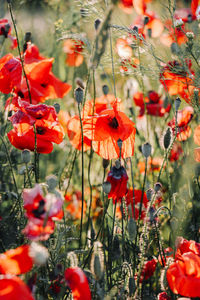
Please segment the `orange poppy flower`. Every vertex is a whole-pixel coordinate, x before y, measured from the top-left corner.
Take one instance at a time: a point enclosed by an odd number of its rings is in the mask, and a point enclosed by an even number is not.
[[[70,116],[68,112],[66,111],[60,110],[58,114],[58,119],[63,128],[65,133],[67,133],[67,124],[70,119]]]
[[[145,103],[146,105],[146,111],[148,115],[150,115],[160,117],[164,116],[164,115],[170,111],[171,107],[170,103],[165,109],[164,104],[164,102],[158,94],[154,91],[149,91],[148,93],[148,97],[144,97],[143,93],[139,92],[135,93],[133,97],[134,103],[135,101],[136,106],[140,107],[139,117],[143,116],[145,111]]]
[[[84,56],[81,54],[83,50],[83,46],[84,44],[81,40],[67,39],[64,43],[63,50],[67,55],[66,57],[66,61],[65,61],[68,66],[72,67],[76,67],[80,66],[83,62]]]
[[[194,157],[195,161],[200,162],[200,147],[196,148],[194,150]]]
[[[127,39],[122,38],[118,38],[116,42],[116,48],[117,54],[121,57],[119,58],[126,59],[131,59],[133,53],[132,49],[129,44],[127,40]]]
[[[17,277],[11,277],[13,278],[8,277],[4,276],[6,277],[0,278],[0,300],[19,300],[19,296],[20,298],[20,300],[34,300],[34,299],[29,289],[21,279]]]
[[[148,158],[148,167],[150,172],[159,171],[160,171],[161,166],[163,161],[163,159],[159,157],[154,157],[156,158]],[[139,168],[140,173],[144,173],[145,171],[145,162],[141,161],[140,161],[137,166],[138,166],[138,170]]]
[[[200,146],[200,125],[199,125],[195,128],[194,133],[194,142],[198,145]]]
[[[18,247],[19,248],[9,250],[2,254],[0,254],[0,274],[5,274],[18,275],[24,273],[25,273],[31,270],[33,265],[33,261],[30,255],[30,245],[25,245]]]
[[[9,94],[13,89],[15,87],[21,83],[22,77],[22,67],[20,61],[17,59],[11,54],[8,54],[6,55],[0,59],[0,90],[2,93]]]
[[[182,154],[183,154],[183,150],[180,144],[180,143],[175,142],[172,147],[170,154],[169,159],[171,162],[177,161]]]
[[[69,268],[65,270],[65,279],[70,288],[72,292],[73,298],[75,300],[91,300],[91,294],[87,278],[82,270],[78,267],[73,267],[75,268]]]
[[[199,290],[200,282],[200,257],[192,252],[187,252],[180,255],[179,255],[175,262],[170,265],[167,271],[166,275],[169,286],[173,293],[181,295],[187,297],[200,297],[200,288]]]
[[[171,20],[167,20],[165,23],[165,28],[167,29],[168,33],[163,34],[160,38],[160,40],[165,46],[170,47],[172,43],[176,43],[180,45],[187,42],[188,40],[185,33],[186,32],[184,24],[180,26],[173,28],[172,26],[172,22]]]
[[[48,220],[46,223],[45,220],[36,218],[29,218],[26,226],[22,231],[23,235],[24,233],[28,239],[34,241],[43,241],[48,239],[50,235],[54,232],[55,224],[52,220]]]
[[[134,195],[133,192],[133,188],[130,188],[127,192],[126,196],[125,198],[127,207],[129,208],[130,205],[132,212],[132,217],[136,219],[134,220],[137,220],[139,216],[139,211],[140,203],[142,195],[142,192],[143,191],[134,189]],[[141,219],[144,219],[146,215],[146,211],[148,203],[148,199],[147,198],[146,193],[144,193],[143,198],[143,203],[141,215]],[[135,215],[134,213],[135,211]]]
[[[126,171],[124,167],[122,166],[121,165],[118,169],[116,166],[113,166],[108,174],[107,181],[111,183],[111,189],[108,195],[108,198],[112,198],[114,203],[119,200],[120,200],[125,196],[127,192],[127,188],[128,176]]]
[[[188,123],[192,120],[194,112],[193,108],[190,106],[188,106],[183,109],[178,111],[177,114],[177,125],[178,129],[177,136],[178,141],[183,141],[187,140],[190,136],[192,131],[191,132],[191,128],[188,125]],[[171,127],[174,134],[175,134],[175,116],[169,123],[168,121],[168,126],[170,126]]]
[[[65,209],[66,209],[66,212],[70,215],[68,216],[76,220],[81,218],[82,202],[82,193],[79,191],[77,191],[72,194],[69,194],[69,193],[65,195],[65,201],[67,205]],[[84,216],[86,212],[86,203],[84,200],[83,212],[84,210]]]
[[[180,95],[186,102],[190,102],[190,96],[189,87],[191,87],[193,83],[193,81],[190,77],[195,74],[194,73],[191,69],[191,61],[187,61],[186,63],[191,74],[189,78],[189,73],[185,70],[181,63],[177,61],[170,61],[167,66],[164,67],[160,75],[160,81],[163,85],[166,91],[171,95]]]
[[[7,19],[0,19],[0,36],[4,36],[6,38],[11,38],[9,39],[13,42],[12,43],[11,49],[15,49],[17,46],[17,39],[11,35],[11,26]]]
[[[21,107],[13,116],[9,118],[13,125],[14,129],[10,131],[7,135],[12,145],[17,148],[21,150],[28,149],[31,151],[35,151],[35,139],[34,126],[35,124],[37,143],[37,153],[48,153],[52,152],[53,148],[53,143],[61,144],[64,136],[64,132],[63,128],[58,121],[57,115],[54,107],[42,104],[34,105],[28,105],[22,101],[20,103]]]

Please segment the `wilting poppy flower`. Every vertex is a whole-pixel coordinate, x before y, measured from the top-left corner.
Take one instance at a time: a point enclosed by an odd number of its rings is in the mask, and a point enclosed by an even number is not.
[[[83,55],[81,54],[83,50],[83,47],[84,43],[80,40],[68,39],[64,42],[63,51],[67,54],[66,59],[66,64],[69,66],[73,67],[77,67],[79,66],[83,63],[83,59],[84,59]]]
[[[166,275],[169,286],[173,293],[188,297],[200,297],[200,288],[199,290],[200,282],[200,257],[192,252],[186,252],[176,258],[176,261],[170,265],[167,271]]]
[[[13,89],[15,87],[21,83],[22,77],[22,67],[20,61],[17,59],[11,54],[8,54],[6,55],[0,59],[0,90],[2,93],[9,94]]]
[[[17,277],[10,277],[5,276],[2,278],[1,276],[0,281],[0,300],[19,300],[19,296],[20,298],[20,300],[34,300],[34,299],[29,289],[21,279]]]
[[[188,125],[188,123],[192,120],[194,112],[193,108],[190,106],[188,106],[183,109],[178,111],[177,114],[177,137],[178,141],[183,141],[187,140],[190,136],[192,131],[191,132],[191,128]],[[175,135],[176,126],[175,125],[175,116],[168,124],[172,129],[172,130]]]
[[[9,250],[2,254],[0,254],[0,274],[5,274],[18,275],[30,271],[33,265],[33,260],[31,256],[30,255],[30,245],[25,245],[18,247],[19,248]]]
[[[57,115],[54,107],[42,104],[34,105],[28,105],[20,102],[21,107],[13,116],[9,118],[13,125],[14,129],[7,134],[10,141],[13,146],[21,150],[28,149],[34,152],[35,148],[35,134],[34,130],[36,130],[37,148],[37,153],[48,153],[52,152],[53,148],[53,143],[61,144],[64,136],[64,132],[63,128],[58,121]]]
[[[108,195],[108,198],[112,198],[113,200],[113,202],[120,200],[125,196],[127,192],[127,188],[128,176],[126,171],[124,167],[122,166],[121,165],[118,169],[116,166],[113,166],[108,174],[107,181],[111,183],[111,189]]]
[[[192,86],[193,82],[193,81],[190,76],[194,75],[194,73],[191,69],[191,61],[186,61],[187,66],[190,73],[190,75],[185,69],[182,64],[177,61],[171,61],[163,68],[161,73],[160,74],[160,81],[163,85],[166,91],[171,95],[180,95],[186,102],[190,102],[190,87]]]
[[[148,93],[148,97],[144,97],[143,93],[139,92],[135,93],[133,97],[133,99],[135,103],[136,106],[140,107],[139,117],[143,116],[145,111],[145,104],[146,106],[146,110],[147,114],[154,116],[161,117],[163,116],[170,111],[172,105],[168,104],[167,107],[164,107],[164,102],[158,94],[154,91],[149,91]]]
[[[13,49],[17,47],[17,39],[11,35],[11,26],[7,19],[0,19],[0,36],[4,36],[6,38],[10,38],[11,42],[12,40],[12,44],[11,48]]]
[[[172,162],[177,161],[182,154],[183,154],[183,150],[180,144],[180,143],[175,142],[172,147],[169,157],[169,160]]]
[[[145,263],[141,274],[140,281],[141,283],[144,280],[146,280],[150,278],[154,273],[157,265],[157,260],[155,259],[151,259],[153,260],[147,261]]]
[[[171,300],[171,297],[166,294],[168,293],[164,292],[161,292],[163,293],[159,293],[157,297],[158,300]]]
[[[131,207],[132,215],[133,218],[137,220],[139,216],[139,209],[142,196],[142,192],[143,191],[134,189],[134,194],[133,192],[133,188],[129,188],[125,197],[127,207],[129,208],[129,206]],[[143,195],[142,210],[141,215],[141,219],[144,219],[146,214],[147,204],[148,206],[148,200],[145,192]]]
[[[69,268],[65,270],[65,279],[70,288],[72,292],[73,298],[75,300],[91,300],[91,294],[87,278],[84,273],[80,268],[76,267],[72,268]]]

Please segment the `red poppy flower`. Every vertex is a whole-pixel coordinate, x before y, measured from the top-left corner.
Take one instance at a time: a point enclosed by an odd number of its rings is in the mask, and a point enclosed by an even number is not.
[[[178,129],[177,136],[178,141],[184,141],[188,139],[190,137],[191,133],[191,129],[188,125],[188,123],[192,120],[194,112],[193,108],[190,106],[188,106],[183,109],[184,110],[179,110],[177,113],[177,125]],[[175,127],[176,129],[175,122],[175,116],[168,124],[172,129],[173,133],[175,133]]]
[[[11,50],[12,49],[13,49],[17,47],[17,39],[11,35],[11,26],[7,19],[0,19],[0,36],[4,36],[6,38],[10,38],[12,42]]]
[[[170,47],[172,43],[176,43],[180,45],[187,42],[188,40],[186,34],[186,32],[184,24],[180,26],[173,28],[171,20],[167,20],[165,23],[165,28],[167,29],[168,33],[163,34],[160,38],[161,41],[165,46]]]
[[[200,13],[200,5],[199,0],[192,0],[191,5],[191,9],[193,16],[195,16],[198,20]]]
[[[157,260],[155,259],[151,259],[153,260],[147,261],[145,263],[141,274],[140,281],[141,283],[144,280],[146,280],[150,278],[154,273],[157,265]]]
[[[127,191],[126,198],[126,204],[128,208],[131,207],[132,213],[133,218],[134,218],[137,220],[139,216],[139,210],[142,194],[142,192],[143,191],[134,189],[134,194],[133,192],[133,188],[131,188]],[[148,203],[148,199],[147,198],[146,193],[144,193],[143,198],[142,206],[141,219],[144,219],[146,215],[146,211]],[[134,213],[135,211],[135,215]]]
[[[26,49],[24,53],[24,60],[25,64],[30,64],[41,61],[41,60],[45,60],[46,58],[39,53],[39,51],[38,47],[34,44],[33,44],[30,42],[29,41],[26,45]]]
[[[199,256],[200,258],[200,244],[196,242],[193,240],[188,241],[182,237],[178,237],[176,240],[176,245],[177,249],[176,254],[176,258],[179,255],[181,255],[188,252],[191,252]]]
[[[15,87],[21,83],[22,75],[22,67],[20,61],[17,59],[11,54],[8,54],[6,55],[0,59],[0,90],[2,93],[9,94],[13,89]]]
[[[168,293],[164,292],[161,292],[163,293],[159,293],[157,297],[158,300],[171,300],[171,297],[166,294]]]
[[[72,268],[69,268],[65,270],[65,279],[70,288],[72,292],[73,298],[75,300],[91,300],[91,294],[87,278],[84,273],[80,268],[76,267]]]
[[[175,142],[172,147],[170,154],[169,159],[171,162],[177,161],[182,154],[183,154],[183,150],[180,144],[180,143]]]
[[[66,63],[67,65],[72,67],[76,67],[80,66],[83,62],[84,57],[83,56],[82,54],[83,48],[84,43],[80,40],[67,39],[64,43],[63,51],[67,54],[66,59]]]
[[[168,63],[168,65],[164,67],[160,75],[160,81],[163,85],[166,91],[171,95],[180,95],[186,102],[190,102],[190,96],[191,96],[190,92],[190,88],[193,84],[193,80],[189,77],[195,73],[191,70],[191,61],[186,61],[190,74],[185,70],[182,64],[177,61],[173,61]]]
[[[194,19],[195,21],[196,17],[192,12],[191,8],[181,8],[177,10],[176,10],[174,14],[174,18],[177,20],[181,19],[184,23],[191,23]]]
[[[0,254],[0,274],[6,274],[17,275],[28,272],[28,271],[32,269],[33,263],[33,261],[30,255],[30,245],[24,245],[14,249],[12,249],[7,251],[2,254]]]
[[[50,235],[54,232],[55,224],[52,220],[48,220],[46,223],[45,220],[36,218],[29,218],[26,226],[23,230],[22,233],[25,234],[28,239],[34,241],[43,241],[48,239]]]
[[[145,105],[146,103],[146,111],[149,115],[162,117],[163,116],[170,111],[171,107],[170,103],[165,109],[164,105],[164,101],[160,99],[160,96],[154,91],[149,91],[148,93],[148,97],[144,97],[143,93],[139,92],[135,93],[133,99],[136,105],[140,107],[140,110],[139,117],[143,116],[145,111]]]
[[[9,118],[13,125],[14,129],[7,134],[10,141],[13,146],[21,150],[28,149],[34,152],[35,146],[35,141],[34,124],[35,126],[37,142],[37,153],[48,153],[52,152],[53,148],[53,143],[61,144],[64,136],[64,132],[63,128],[58,121],[57,115],[54,107],[42,104],[34,105],[29,105],[23,103],[25,102],[20,102],[21,107],[13,116]]]
[[[187,252],[177,257],[175,262],[170,265],[167,271],[166,275],[169,286],[173,293],[181,295],[187,297],[200,297],[200,288],[199,290],[200,282],[200,257],[192,252]]]
[[[19,300],[19,296],[20,298],[20,300],[34,300],[34,299],[29,289],[21,279],[17,277],[11,277],[13,278],[7,277],[6,276],[0,279],[0,300]]]
[[[116,166],[113,166],[108,174],[107,181],[111,183],[111,189],[108,195],[108,198],[112,198],[113,200],[113,202],[120,200],[124,197],[127,192],[127,188],[128,176],[126,171],[124,167],[122,166],[121,165],[118,169]]]

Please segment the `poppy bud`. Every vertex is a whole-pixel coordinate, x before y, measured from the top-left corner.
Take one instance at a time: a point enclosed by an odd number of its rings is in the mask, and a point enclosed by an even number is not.
[[[118,235],[116,235],[114,236],[113,245],[113,255],[115,259],[119,258],[121,253],[120,246],[119,238]]]
[[[104,193],[109,194],[111,190],[111,183],[107,181],[105,182],[104,182],[102,186],[103,188]]]
[[[149,214],[149,218],[150,222],[156,221],[155,220],[156,214],[155,213],[155,209],[152,207],[150,207]]]
[[[95,30],[98,30],[100,23],[101,25],[101,20],[100,19],[96,19],[94,23]]]
[[[76,83],[80,88],[84,89],[84,84],[82,79],[78,77],[77,77],[75,81],[76,81]]]
[[[149,17],[147,16],[145,16],[144,21],[144,25],[148,24],[149,20]]]
[[[128,224],[128,231],[129,237],[131,240],[132,241],[134,240],[136,236],[137,228],[135,220],[132,218],[130,218]]]
[[[24,39],[25,43],[32,41],[31,40],[31,32],[26,32],[25,35]]]
[[[22,151],[21,155],[22,157],[22,161],[26,164],[28,164],[30,162],[31,158],[30,151],[27,149],[26,149]]]
[[[110,160],[107,159],[103,159],[103,168],[105,169],[109,166]]]
[[[198,89],[194,89],[194,98],[198,106],[199,100],[199,90]]]
[[[175,109],[177,112],[179,108],[181,103],[181,100],[178,96],[175,101]]]
[[[166,131],[164,136],[163,143],[165,149],[168,149],[171,143],[172,131],[170,127],[168,127]]]
[[[93,254],[93,256],[91,262],[91,268],[97,280],[100,280],[103,274],[102,269],[101,263],[100,262],[100,258],[98,254],[97,253]]]
[[[50,175],[46,177],[46,182],[48,186],[48,190],[51,191],[53,191],[56,187],[58,183],[57,177],[54,175]]]
[[[162,184],[159,182],[157,182],[156,184],[155,182],[154,189],[156,193],[162,188]]]
[[[106,95],[109,93],[109,87],[107,85],[103,85],[102,90],[105,96]]]
[[[146,143],[142,145],[142,152],[145,158],[148,158],[151,154],[152,147],[151,146],[149,143]]]
[[[57,114],[59,113],[60,109],[60,104],[58,103],[56,103],[53,105],[55,109]]]
[[[146,193],[146,194],[148,201],[151,201],[152,197],[154,193],[154,190],[151,188],[147,190]]]
[[[74,93],[75,99],[79,105],[80,104],[81,104],[83,100],[84,95],[83,90],[83,89],[79,87],[77,88],[76,88]]]
[[[134,277],[130,277],[129,280],[129,296],[131,297],[135,291],[135,287],[136,289],[135,285],[135,281]]]

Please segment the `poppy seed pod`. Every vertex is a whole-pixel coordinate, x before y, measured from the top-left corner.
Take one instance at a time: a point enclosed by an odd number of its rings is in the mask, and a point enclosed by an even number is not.
[[[94,23],[95,30],[98,30],[100,23],[101,25],[101,20],[100,19],[96,19]]]
[[[104,182],[102,186],[103,188],[104,193],[109,194],[111,190],[111,183],[107,181],[105,182]]]
[[[146,194],[148,201],[151,201],[152,197],[154,193],[154,190],[151,188],[147,190],[146,193]]]
[[[28,149],[24,149],[26,150],[23,150],[21,154],[22,158],[22,161],[26,164],[30,162],[31,158],[30,151]]]
[[[151,146],[149,143],[146,143],[142,145],[142,152],[145,158],[148,158],[151,154],[152,147]]]
[[[103,85],[102,90],[105,96],[106,95],[109,93],[109,87],[107,85]]]
[[[177,112],[179,108],[181,103],[181,100],[178,96],[175,101],[175,109]]]
[[[83,89],[79,87],[75,89],[74,94],[75,99],[79,105],[80,104],[81,104],[83,100],[84,95],[83,90]]]
[[[170,127],[168,127],[164,135],[163,144],[165,149],[168,149],[171,143],[172,131]]]
[[[60,104],[58,103],[56,103],[53,105],[55,109],[57,114],[60,112]]]
[[[162,188],[162,184],[159,182],[157,182],[156,184],[155,182],[154,189],[156,193]]]
[[[31,32],[26,32],[25,35],[24,39],[25,43],[32,41],[31,40]]]
[[[93,253],[92,262],[93,265],[91,267],[93,270],[95,276],[97,280],[100,280],[103,274],[102,269],[102,268],[99,255],[96,253],[94,255]]]
[[[50,175],[46,177],[46,182],[48,186],[48,190],[51,191],[53,191],[56,187],[58,183],[57,177],[54,175]]]

